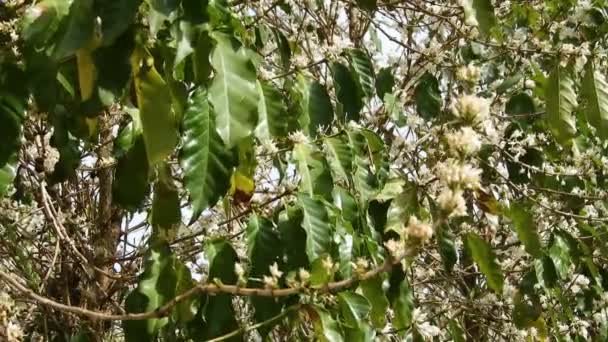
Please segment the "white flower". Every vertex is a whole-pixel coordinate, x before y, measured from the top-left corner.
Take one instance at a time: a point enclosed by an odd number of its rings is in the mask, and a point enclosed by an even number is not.
[[[53,172],[56,164],[59,160],[60,159],[60,155],[59,151],[55,148],[49,145],[50,146],[46,146],[47,150],[46,152],[47,152],[43,165],[45,172],[49,173]]]
[[[477,125],[486,120],[489,116],[490,105],[487,99],[481,98],[474,95],[463,95],[456,100],[451,106],[451,108],[453,115],[462,120],[473,125]]]
[[[331,256],[328,256],[322,260],[322,264],[323,268],[328,272],[326,273],[332,273],[335,265],[332,260]]]
[[[448,216],[467,216],[466,203],[461,190],[453,190],[446,187],[440,194],[437,199],[437,201],[442,209],[450,215]]]
[[[474,65],[470,64],[466,66],[462,66],[457,69],[456,76],[459,80],[472,83],[475,83],[479,81],[481,73],[479,67],[478,67]]]
[[[419,308],[415,308],[412,313],[413,320],[416,325],[418,331],[422,337],[426,340],[431,339],[434,337],[438,336],[441,332],[439,328],[429,323],[427,318],[427,314],[422,312]]]
[[[433,235],[433,229],[431,225],[425,222],[419,221],[417,217],[411,216],[409,220],[408,224],[405,229],[405,234],[409,237],[413,237],[418,239],[424,242],[428,241]]]
[[[302,283],[305,283],[309,281],[311,275],[310,274],[306,269],[302,268],[300,268],[298,272],[298,275]]]
[[[17,325],[12,322],[9,322],[6,327],[6,332],[7,342],[18,342],[22,341],[23,337],[23,333],[20,326]]]
[[[358,258],[354,264],[355,269],[356,273],[361,274],[365,273],[369,267],[369,261],[363,258]]]
[[[436,169],[436,173],[440,181],[444,184],[451,187],[454,186],[462,186],[463,188],[474,189],[480,188],[480,176],[483,171],[468,164],[463,164],[453,159],[447,159],[449,160],[437,164]]]
[[[294,132],[293,132],[288,135],[288,137],[292,142],[297,143],[305,144],[309,142],[309,140],[308,138],[302,131],[298,130]]]
[[[235,275],[240,278],[243,277],[245,272],[244,269],[240,263],[235,263],[234,268]]]
[[[278,279],[276,277],[268,276],[264,275],[266,276],[263,276],[263,281],[264,283],[267,288],[273,288],[277,287],[278,283]]]
[[[467,127],[462,127],[459,131],[447,133],[446,136],[446,140],[451,152],[454,154],[472,155],[478,152],[481,148],[482,144],[478,133],[470,127],[466,126]]]
[[[525,80],[524,84],[525,88],[530,89],[532,89],[536,86],[535,81],[528,79],[526,80]]]
[[[399,241],[392,239],[388,240],[384,244],[386,248],[389,252],[392,257],[398,257],[400,253],[403,248],[403,244]]]
[[[270,272],[272,276],[276,278],[280,278],[283,274],[283,272],[279,270],[277,262],[273,262],[275,263],[269,267]]]

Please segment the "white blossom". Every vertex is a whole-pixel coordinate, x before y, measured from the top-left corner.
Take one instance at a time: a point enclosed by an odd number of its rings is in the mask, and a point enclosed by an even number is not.
[[[437,201],[442,209],[450,215],[448,216],[466,216],[467,212],[466,203],[461,190],[453,190],[449,188],[445,188],[440,194],[437,199]]]
[[[407,225],[405,231],[406,236],[411,237],[418,239],[423,242],[427,241],[431,238],[433,234],[433,230],[432,226],[428,223],[419,221],[416,216],[411,216]]]
[[[457,131],[453,132],[447,133],[445,137],[450,150],[453,154],[457,154],[472,155],[478,152],[481,148],[482,144],[478,133],[470,127],[466,126]]]
[[[481,74],[479,67],[476,66],[472,64],[468,64],[470,65],[460,67],[457,69],[456,76],[459,80],[468,82],[473,83],[475,83],[479,81]]]
[[[272,265],[269,267],[270,273],[273,277],[280,278],[283,274],[283,272],[279,270],[279,268],[277,262],[274,262],[273,265]]]
[[[477,125],[481,123],[489,117],[490,106],[488,100],[474,95],[463,95],[454,101],[451,106],[451,110],[454,116],[464,121],[473,125]]]

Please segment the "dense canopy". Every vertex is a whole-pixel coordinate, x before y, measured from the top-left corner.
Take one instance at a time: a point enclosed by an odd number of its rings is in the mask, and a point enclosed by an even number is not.
[[[606,0],[444,0],[0,0],[0,341],[95,341],[607,341],[608,335],[608,4]]]

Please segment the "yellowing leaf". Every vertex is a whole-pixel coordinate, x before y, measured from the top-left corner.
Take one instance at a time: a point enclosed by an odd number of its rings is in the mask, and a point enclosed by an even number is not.
[[[132,64],[137,102],[140,111],[140,115],[143,131],[144,141],[149,162],[153,165],[163,160],[171,154],[178,141],[175,118],[172,108],[172,100],[171,95],[166,83],[158,72],[154,67],[154,60],[143,48],[139,48],[134,51],[131,60]]]
[[[97,71],[92,57],[91,50],[85,48],[83,49],[79,49],[76,53],[80,91],[82,101],[85,101],[91,98],[97,77]]]

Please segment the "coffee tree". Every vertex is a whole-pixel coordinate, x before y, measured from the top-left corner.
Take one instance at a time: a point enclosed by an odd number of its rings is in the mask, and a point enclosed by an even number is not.
[[[403,341],[601,341],[608,339],[608,177],[608,102],[607,63],[608,7],[605,0],[455,1],[323,0],[28,0],[0,2],[0,340],[13,341]]]

